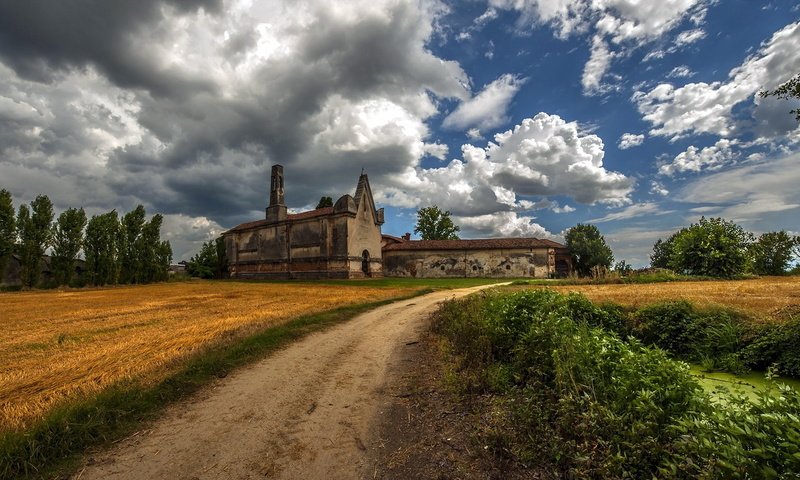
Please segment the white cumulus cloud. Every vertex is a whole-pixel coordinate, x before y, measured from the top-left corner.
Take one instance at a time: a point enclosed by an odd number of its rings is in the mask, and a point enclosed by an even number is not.
[[[485,86],[477,95],[463,102],[449,115],[443,121],[443,128],[463,130],[473,128],[484,130],[498,127],[508,121],[507,110],[513,98],[526,80],[510,74],[505,74],[494,81]]]
[[[688,134],[709,133],[725,137],[734,135],[741,126],[734,120],[732,111],[735,106],[754,97],[757,92],[763,89],[772,89],[789,79],[800,70],[800,49],[796,47],[800,42],[800,22],[795,22],[778,31],[739,66],[731,70],[726,81],[690,83],[678,88],[670,84],[660,84],[648,92],[638,92],[632,97],[644,119],[652,124],[651,134],[675,138]],[[757,115],[759,102],[754,100]]]
[[[690,146],[683,152],[679,154],[669,163],[659,166],[659,174],[670,176],[676,173],[691,172],[698,172],[706,170],[714,170],[722,167],[733,161],[736,157],[736,152],[731,149],[739,143],[735,140],[721,139],[714,144],[714,145],[700,149],[694,146]]]
[[[624,133],[621,137],[618,144],[619,149],[623,150],[635,147],[640,145],[643,143],[645,136],[641,134]]]
[[[530,237],[560,240],[560,238],[533,221],[533,218],[519,215],[515,212],[498,212],[490,214],[467,217],[454,217],[455,223],[459,225],[465,235],[472,237]]]
[[[511,130],[496,134],[493,141],[483,148],[467,144],[462,147],[462,159],[452,161],[445,167],[428,169],[410,168],[401,174],[389,177],[375,190],[381,192],[380,202],[403,207],[430,204],[436,204],[460,216],[482,215],[504,211],[529,209],[537,204],[520,197],[544,198],[559,195],[568,196],[583,204],[623,205],[630,202],[629,195],[633,188],[633,180],[618,172],[610,171],[603,166],[604,146],[598,135],[581,133],[576,122],[567,122],[558,116],[540,113],[532,118],[527,118]],[[567,212],[574,207],[565,206],[560,211]]]

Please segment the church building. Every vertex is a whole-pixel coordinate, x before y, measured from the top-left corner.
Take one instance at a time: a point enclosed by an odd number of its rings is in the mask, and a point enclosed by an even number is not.
[[[354,197],[347,194],[338,199],[333,206],[292,214],[288,213],[285,204],[283,166],[273,165],[271,174],[270,197],[265,219],[241,224],[223,234],[230,278],[251,279],[285,279],[360,278],[382,276],[381,235],[381,226],[384,222],[384,209],[376,209],[367,175],[363,173],[359,178]]]

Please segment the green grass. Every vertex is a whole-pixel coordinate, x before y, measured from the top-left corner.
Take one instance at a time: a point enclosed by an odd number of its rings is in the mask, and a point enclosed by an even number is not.
[[[410,296],[342,307],[329,311],[301,317],[282,325],[270,328],[232,344],[214,347],[190,359],[177,371],[153,386],[145,386],[136,382],[125,382],[115,385],[92,397],[75,400],[52,411],[40,422],[28,431],[0,433],[0,479],[25,478],[47,478],[69,474],[75,468],[86,449],[100,447],[133,432],[141,422],[156,418],[166,406],[195,392],[216,378],[259,359],[280,347],[311,333],[345,321],[365,311],[396,301],[428,293],[431,289],[421,289]]]

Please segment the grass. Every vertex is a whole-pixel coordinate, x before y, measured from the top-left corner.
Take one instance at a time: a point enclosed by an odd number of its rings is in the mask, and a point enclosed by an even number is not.
[[[234,341],[214,344],[186,359],[158,380],[121,378],[96,393],[73,397],[44,414],[38,422],[28,429],[7,431],[0,435],[0,478],[35,477],[47,477],[62,473],[71,467],[79,454],[89,447],[100,445],[131,432],[140,422],[155,417],[166,404],[191,394],[215,378],[227,374],[230,370],[258,359],[277,348],[305,335],[351,318],[357,314],[398,299],[397,291],[391,290],[396,296],[377,301],[341,306],[331,310],[304,315],[287,322],[272,326]],[[428,293],[428,288],[403,293],[402,298]]]
[[[594,302],[613,302],[631,308],[638,308],[655,303],[670,300],[687,300],[700,307],[711,307],[722,306],[736,310],[753,317],[766,320],[779,317],[782,311],[800,305],[800,277],[794,276],[785,277],[764,277],[747,280],[715,281],[694,281],[639,284],[616,284],[598,285],[592,284],[570,285],[546,285],[562,293],[570,291],[580,292]],[[522,288],[520,285],[510,288]]]

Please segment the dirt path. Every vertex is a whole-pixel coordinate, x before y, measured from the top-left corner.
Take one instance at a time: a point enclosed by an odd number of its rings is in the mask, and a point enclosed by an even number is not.
[[[252,366],[221,379],[191,399],[168,408],[163,417],[145,430],[123,441],[113,449],[89,459],[88,464],[74,477],[84,479],[139,479],[143,478],[206,479],[272,478],[285,479],[346,479],[372,476],[366,469],[367,450],[380,448],[370,433],[381,415],[381,407],[391,404],[390,394],[384,390],[387,374],[402,374],[402,365],[395,365],[409,358],[404,349],[412,347],[427,324],[425,320],[439,301],[472,293],[486,287],[442,291],[388,305],[358,316],[342,325],[308,336]]]

